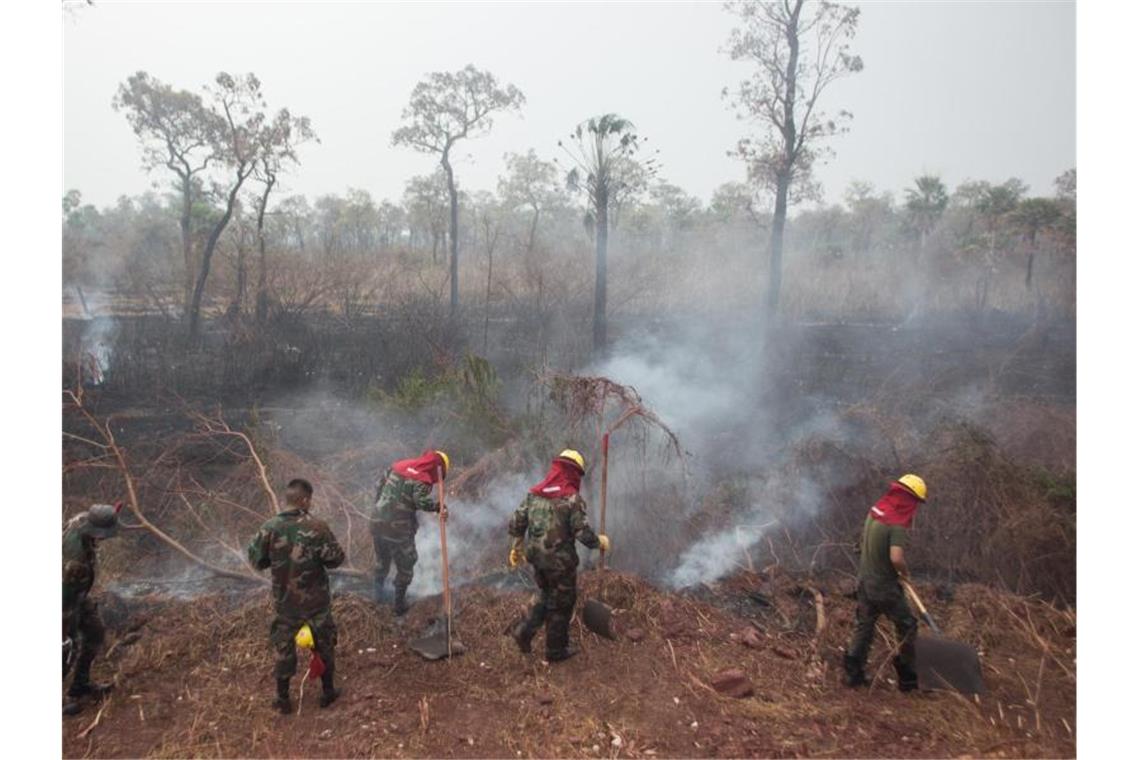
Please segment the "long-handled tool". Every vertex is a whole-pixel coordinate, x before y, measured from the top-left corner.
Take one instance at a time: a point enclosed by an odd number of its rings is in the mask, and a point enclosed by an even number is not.
[[[941,631],[927,610],[924,604],[911,584],[905,580],[900,580],[905,591],[918,610],[922,618],[933,631],[936,635],[941,636]]]
[[[590,598],[583,604],[581,616],[584,625],[593,632],[606,638],[615,639],[616,635],[613,626],[613,610],[598,598]],[[632,416],[633,411],[627,411],[603,434],[601,442],[601,476],[599,500],[599,532],[605,535],[608,476],[608,458],[610,433]],[[599,550],[599,570],[605,572],[605,550]]]
[[[917,609],[921,617],[934,633],[933,637],[918,636],[915,643],[916,663],[920,689],[941,689],[950,688],[965,693],[983,693],[985,689],[977,649],[966,643],[943,638],[941,631],[911,584],[902,579],[901,584],[908,597]]]
[[[466,649],[460,641],[452,638],[452,613],[446,533],[446,519],[445,482],[443,472],[441,468],[438,472],[439,500],[439,522],[441,546],[441,555],[443,582],[443,614],[442,627],[439,619],[419,638],[410,642],[409,646],[422,656],[430,660],[449,658],[456,654],[462,654]]]
[[[445,477],[443,471],[438,469],[439,503],[440,507],[439,514],[439,525],[441,544],[441,555],[443,574],[443,595],[447,632],[447,649],[448,659],[452,654],[451,628],[452,614],[449,574],[449,566],[446,535],[446,520],[447,516],[445,498]]]
[[[610,433],[606,432],[602,437],[601,450],[602,457],[599,508],[599,532],[604,535],[606,531],[606,514],[608,471],[608,457]],[[599,553],[599,566],[600,570],[605,570],[605,550],[601,549]]]

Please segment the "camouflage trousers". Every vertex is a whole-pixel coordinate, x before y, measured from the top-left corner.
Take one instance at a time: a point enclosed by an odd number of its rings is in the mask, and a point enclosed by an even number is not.
[[[396,590],[405,589],[411,584],[414,574],[414,567],[418,558],[414,534],[404,537],[394,538],[373,527],[372,533],[374,552],[376,563],[374,571],[374,582],[377,589],[382,588],[393,562],[396,568],[394,586]]]
[[[867,660],[874,637],[876,620],[884,614],[894,623],[900,644],[898,655],[893,659],[900,685],[909,685],[917,682],[915,667],[915,639],[917,635],[917,621],[911,611],[901,588],[895,583],[885,587],[872,586],[862,582],[858,586],[855,628],[847,653],[852,665],[862,672]]]
[[[97,603],[85,596],[80,603],[78,609],[64,610],[65,619],[71,623],[69,634],[72,640],[72,647],[78,647],[78,653],[64,650],[63,663],[63,676],[65,679],[73,663],[76,670],[74,681],[78,684],[89,683],[91,666],[105,638],[105,628],[98,611]]]
[[[577,597],[576,580],[576,568],[543,569],[534,567],[534,577],[540,591],[540,596],[537,602],[533,605],[525,622],[525,637],[530,640],[545,623],[545,646],[548,655],[564,652],[569,643],[569,628]]]
[[[308,622],[312,631],[314,640],[314,649],[320,656],[326,667],[326,673],[330,683],[335,664],[335,647],[337,643],[337,629],[331,613],[331,609],[327,609],[307,618],[300,618],[279,614],[275,616],[270,628],[270,640],[276,655],[274,671],[275,677],[279,680],[289,679],[295,674],[297,667],[297,647],[294,640],[295,635],[304,623]]]

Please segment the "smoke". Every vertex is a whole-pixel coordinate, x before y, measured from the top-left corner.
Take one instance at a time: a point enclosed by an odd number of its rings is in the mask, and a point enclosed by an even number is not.
[[[817,514],[822,501],[822,492],[817,483],[798,477],[791,485],[778,477],[775,482],[762,483],[750,480],[748,487],[750,501],[747,507],[729,516],[730,526],[720,530],[711,531],[702,536],[682,553],[676,566],[664,580],[673,587],[684,587],[713,581],[740,570],[755,570],[752,559],[753,551],[770,533],[785,524],[793,524]]]
[[[95,317],[88,320],[80,341],[81,367],[84,383],[93,386],[101,386],[105,381],[107,371],[111,368],[114,340],[118,327],[113,317]]]
[[[617,342],[611,357],[589,370],[636,389],[647,405],[678,434],[691,459],[688,466],[693,475],[685,488],[672,488],[659,471],[639,482],[630,474],[646,467],[643,457],[620,433],[611,440],[611,502],[616,508],[608,523],[621,532],[617,539],[636,542],[638,552],[655,558],[652,564],[637,556],[630,558],[632,568],[650,573],[674,588],[710,582],[751,565],[754,551],[774,530],[794,529],[822,511],[826,489],[847,486],[854,475],[819,462],[805,468],[796,456],[802,447],[849,443],[854,431],[829,408],[811,399],[789,397],[780,384],[781,357],[770,349],[748,325],[704,320],[679,327],[661,338],[644,331]],[[669,530],[661,530],[661,519],[667,519]],[[615,550],[615,566],[622,561]]]
[[[446,527],[449,558],[450,581],[453,588],[470,581],[487,572],[489,567],[506,567],[506,559],[510,545],[506,527],[512,513],[522,500],[528,489],[538,478],[520,473],[506,473],[496,478],[477,500],[454,499],[448,503],[449,517]],[[435,515],[426,515],[420,518],[421,524],[416,539],[418,559],[409,593],[418,596],[440,593],[443,586],[441,545]]]
[[[110,369],[114,350],[114,343],[118,330],[118,323],[111,314],[111,310],[108,297],[101,291],[82,292],[78,291],[83,309],[81,317],[84,322],[78,345],[80,369],[83,383],[89,386],[100,386],[105,382],[106,374]]]

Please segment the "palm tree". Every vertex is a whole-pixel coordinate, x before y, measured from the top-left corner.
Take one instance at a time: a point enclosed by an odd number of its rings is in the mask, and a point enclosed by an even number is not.
[[[914,180],[915,187],[905,189],[905,207],[920,235],[919,255],[925,250],[926,239],[948,206],[949,198],[945,185],[936,175],[922,175]]]
[[[596,255],[596,271],[593,334],[593,348],[595,352],[603,351],[606,341],[606,273],[610,207],[626,195],[642,186],[657,170],[656,158],[638,160],[635,155],[645,140],[637,135],[631,121],[610,113],[581,122],[569,136],[571,144],[557,143],[574,163],[567,175],[567,185],[573,191],[583,190],[587,193],[589,213],[595,233]]]

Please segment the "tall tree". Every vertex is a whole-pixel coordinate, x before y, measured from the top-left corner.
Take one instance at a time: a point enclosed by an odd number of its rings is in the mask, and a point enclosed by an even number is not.
[[[392,144],[408,146],[421,152],[438,154],[446,176],[450,205],[450,309],[453,317],[457,314],[459,301],[458,278],[458,192],[450,154],[457,141],[487,132],[493,124],[492,114],[505,111],[519,111],[525,102],[524,94],[514,85],[501,86],[490,72],[477,69],[471,64],[456,72],[435,72],[416,85],[402,117],[407,123],[392,134]]]
[[[740,20],[729,36],[727,51],[733,60],[746,61],[755,67],[750,77],[740,83],[732,99],[740,118],[749,120],[761,127],[759,136],[740,139],[735,152],[747,163],[750,180],[775,193],[771,233],[769,277],[766,310],[772,318],[778,310],[782,276],[783,237],[789,205],[816,192],[811,180],[813,164],[829,153],[821,141],[843,131],[852,114],[844,110],[831,117],[821,110],[821,96],[838,78],[863,70],[862,58],[849,52],[849,42],[855,36],[860,10],[824,1],[805,7],[805,0],[780,0],[776,2],[751,1],[726,2],[725,8]]]
[[[925,249],[926,239],[948,206],[949,198],[945,185],[939,177],[932,175],[921,175],[914,180],[914,187],[905,189],[905,206],[912,225],[919,233],[919,249],[920,255]]]
[[[407,211],[413,247],[416,230],[420,229],[431,240],[432,260],[433,264],[437,262],[439,244],[446,232],[450,202],[446,179],[442,169],[437,169],[433,174],[413,177],[406,182],[403,197],[403,204]]]
[[[611,205],[634,186],[644,184],[647,178],[656,172],[658,161],[652,156],[639,160],[638,153],[645,140],[637,135],[633,124],[615,113],[609,113],[578,124],[565,143],[560,140],[558,144],[574,164],[567,173],[567,186],[573,191],[584,191],[587,197],[588,212],[587,219],[592,225],[595,237],[596,261],[593,327],[593,348],[595,352],[603,352],[607,339],[606,305],[607,293],[607,255]]]
[[[140,70],[121,84],[112,102],[113,109],[123,112],[142,145],[143,165],[149,172],[162,166],[175,174],[180,204],[180,230],[184,269],[183,278],[183,311],[189,313],[194,287],[194,276],[198,269],[193,243],[191,225],[199,178],[219,157],[214,149],[222,126],[216,115],[207,108],[200,95],[183,90],[177,90]]]
[[[507,174],[498,180],[498,192],[507,206],[513,209],[526,208],[530,214],[526,247],[527,253],[533,253],[536,242],[538,225],[541,213],[562,201],[557,165],[538,158],[534,149],[530,149],[526,154],[511,153],[505,156]]]
[[[290,166],[298,163],[296,148],[299,144],[309,141],[319,141],[307,117],[292,118],[288,111],[283,110],[259,135],[260,151],[254,170],[254,178],[262,184],[256,199],[256,234],[258,249],[258,280],[255,311],[258,322],[267,319],[269,306],[265,224],[270,194],[278,183],[280,174]]]
[[[215,78],[214,85],[209,90],[212,102],[210,108],[213,119],[218,125],[213,146],[214,155],[225,169],[222,179],[213,181],[213,196],[224,204],[221,215],[213,223],[202,251],[188,314],[190,338],[197,338],[201,307],[214,253],[219,239],[232,218],[240,191],[255,169],[262,152],[262,132],[266,123],[265,104],[259,81],[253,74],[235,77],[222,71]]]
[[[166,166],[177,175],[182,206],[181,224],[186,275],[185,311],[191,339],[197,336],[204,293],[217,243],[231,219],[242,188],[265,156],[291,154],[293,133],[303,125],[307,129],[307,120],[294,118],[284,108],[272,118],[267,115],[260,82],[252,73],[240,77],[221,72],[207,90],[208,99],[167,86],[140,71],[120,87],[112,106],[124,112],[143,145],[144,166]],[[213,208],[200,254],[195,255],[191,225],[196,203],[202,198],[204,179],[210,180],[210,200],[221,208]]]
[[[1031,287],[1039,236],[1041,232],[1059,221],[1062,216],[1059,202],[1054,199],[1038,197],[1022,200],[1010,213],[1010,220],[1026,237],[1029,248],[1026,265],[1025,285],[1027,289]]]

